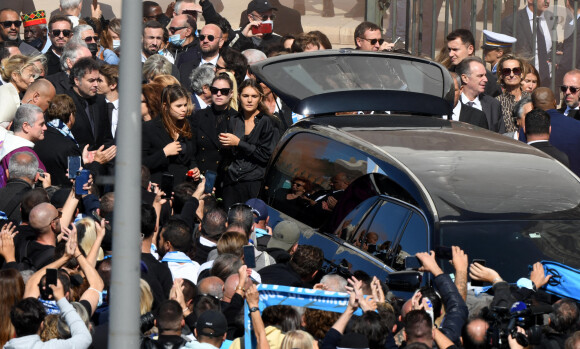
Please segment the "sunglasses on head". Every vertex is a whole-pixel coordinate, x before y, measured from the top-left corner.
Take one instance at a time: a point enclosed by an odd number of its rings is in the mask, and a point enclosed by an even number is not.
[[[56,29],[52,31],[52,34],[54,37],[58,37],[62,33],[64,37],[69,37],[71,35],[72,31],[70,30],[64,30]]]
[[[182,14],[190,15],[194,17],[197,17],[198,16],[198,12],[194,10],[184,10],[183,9]]]
[[[217,38],[213,35],[209,35],[199,34],[198,37],[200,41],[204,41],[207,37],[207,40],[210,42],[212,42]]]
[[[219,88],[212,86],[211,85],[210,90],[213,95],[217,95],[219,91],[222,95],[227,95],[230,93],[231,89],[232,88]]]
[[[182,26],[180,27],[169,27],[169,32],[174,33],[182,29],[187,28],[186,26]]]
[[[383,44],[385,40],[381,38],[382,39],[374,39],[360,38],[367,41],[372,45],[376,45],[378,42],[380,46],[381,45]]]
[[[517,67],[513,68],[503,68],[502,71],[502,75],[507,76],[511,75],[512,71],[514,75],[519,76],[521,75],[521,68]]]
[[[86,43],[95,42],[95,43],[98,42],[98,36],[87,36],[84,40]]]
[[[560,88],[563,93],[567,93],[565,92],[569,89],[572,94],[573,94],[577,93],[580,89],[580,87],[578,87],[562,85]]]
[[[13,25],[18,28],[19,27],[21,26],[22,22],[23,21],[17,20],[15,21],[6,21],[0,22],[0,23],[4,28],[8,28],[12,26]]]

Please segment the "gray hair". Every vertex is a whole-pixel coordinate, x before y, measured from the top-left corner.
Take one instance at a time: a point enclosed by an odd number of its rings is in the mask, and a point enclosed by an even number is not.
[[[88,30],[94,31],[93,27],[89,25],[85,24],[80,24],[75,27],[74,27],[72,32],[73,34],[69,42],[74,42],[80,45],[86,42],[81,38],[83,32],[84,32]]]
[[[66,72],[71,69],[67,66],[67,59],[71,59],[70,60],[73,66],[77,60],[79,55],[82,48],[83,47],[87,48],[86,43],[68,42],[65,46],[62,54],[60,58],[61,69]]]
[[[34,182],[38,169],[39,163],[37,158],[31,152],[25,151],[15,153],[10,157],[8,169],[10,178],[27,178]]]
[[[248,65],[251,65],[260,61],[267,59],[267,57],[265,53],[257,49],[247,49],[242,52],[242,53],[246,58],[248,62]]]
[[[163,56],[158,54],[154,54],[145,61],[143,65],[142,72],[144,80],[146,80],[150,77],[153,78],[159,75],[171,75],[172,71],[172,63]]]
[[[531,95],[527,95],[527,96],[522,97],[514,106],[512,110],[512,116],[513,120],[516,120],[521,119],[523,113],[523,109],[526,104],[531,103],[532,103],[532,99]]]
[[[78,7],[82,0],[60,0],[60,7],[64,10],[72,9],[73,8]]]
[[[462,81],[460,75],[454,72],[450,72],[452,79],[456,81],[454,82],[458,82],[457,83],[458,88],[461,88],[462,84]]]
[[[71,337],[71,331],[63,316],[59,316],[57,325],[57,329],[59,336],[59,338],[63,339],[67,339]],[[80,317],[83,321],[88,330],[90,323],[90,318],[88,313],[85,307],[81,303],[77,302],[72,302],[71,304]]]
[[[47,57],[43,54],[37,54],[39,55],[32,56],[30,60],[30,63],[40,62],[43,67],[45,74],[46,75],[48,71],[47,64]]]
[[[22,131],[22,127],[25,122],[31,125],[33,125],[36,121],[38,114],[44,114],[41,108],[35,105],[31,104],[23,104],[18,107],[13,122],[14,131],[18,132]]]
[[[321,278],[321,283],[325,285],[329,291],[340,292],[347,292],[346,289],[347,283],[346,279],[345,279],[339,275],[333,274],[328,274]]]
[[[473,56],[471,56],[463,59],[456,67],[455,71],[460,77],[465,74],[466,75],[470,75],[471,73],[471,64],[472,62],[476,62],[481,64],[485,66],[481,58]]]
[[[179,11],[180,13],[182,3],[191,3],[195,4],[195,1],[193,0],[177,0],[174,7],[174,11],[176,14],[180,14]]]
[[[198,67],[193,70],[190,75],[191,84],[191,88],[195,94],[200,95],[203,93],[203,86],[210,86],[215,76],[214,66],[210,64],[205,64]]]

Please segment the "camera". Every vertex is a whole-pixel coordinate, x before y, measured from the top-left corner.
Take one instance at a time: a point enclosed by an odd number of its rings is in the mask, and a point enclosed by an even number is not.
[[[543,315],[552,312],[551,306],[532,306],[531,304],[522,302],[515,302],[511,308],[495,306],[490,309],[486,308],[483,315],[484,319],[488,322],[489,326],[486,336],[486,347],[491,348],[509,348],[508,336],[515,338],[518,343],[524,347],[540,344],[542,337]],[[523,328],[526,333],[521,333],[517,331],[517,327]]]
[[[142,334],[150,330],[154,325],[155,319],[154,315],[150,312],[148,312],[140,316],[140,330]]]

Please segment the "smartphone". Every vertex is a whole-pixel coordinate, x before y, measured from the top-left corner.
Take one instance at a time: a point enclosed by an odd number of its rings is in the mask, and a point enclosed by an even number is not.
[[[174,176],[170,174],[163,174],[162,179],[160,186],[160,190],[164,192],[165,193],[164,198],[170,198],[173,190],[174,180]]]
[[[484,285],[484,282],[479,280],[471,280],[471,286],[480,287]],[[473,263],[477,263],[481,265],[481,266],[485,266],[486,264],[486,260],[482,259],[473,259]]]
[[[452,260],[453,258],[452,249],[451,247],[443,246],[435,246],[434,250],[436,258],[444,260]]]
[[[249,268],[254,268],[256,267],[254,246],[250,245],[246,246],[243,246],[243,250],[244,256],[245,265]]]
[[[422,265],[422,264],[419,259],[415,256],[407,256],[405,259],[405,269],[407,269],[418,270]]]
[[[48,288],[48,285],[56,285],[57,283],[57,277],[58,270],[56,269],[47,269],[46,272],[46,284]]]
[[[67,157],[68,161],[68,178],[71,179],[75,179],[77,176],[81,166],[81,157],[79,156],[69,156]]]
[[[213,171],[209,170],[208,169],[205,173],[205,188],[204,192],[210,194],[212,193],[215,182],[217,175],[217,173]]]
[[[272,23],[266,23],[268,22],[264,23],[260,23],[259,25],[251,27],[252,34],[268,34],[272,33],[273,27],[272,28]]]
[[[88,183],[90,175],[90,171],[88,170],[81,170],[77,176],[75,182],[75,193],[78,195],[83,195],[88,194],[88,190],[84,190],[83,187],[86,183]]]

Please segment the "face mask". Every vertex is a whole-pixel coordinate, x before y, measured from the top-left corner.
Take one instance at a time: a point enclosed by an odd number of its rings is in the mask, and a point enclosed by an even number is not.
[[[185,40],[186,39],[181,39],[180,35],[178,34],[176,34],[169,37],[169,43],[173,44],[175,46],[181,47],[183,44]]]
[[[121,44],[121,41],[119,40],[113,40],[113,49],[115,50],[119,48]]]
[[[96,55],[98,51],[98,47],[96,43],[88,43],[87,46],[93,57],[93,59]]]

